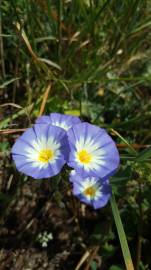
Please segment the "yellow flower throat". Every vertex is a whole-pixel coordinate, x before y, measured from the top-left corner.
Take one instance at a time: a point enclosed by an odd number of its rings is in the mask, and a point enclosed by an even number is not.
[[[53,159],[54,155],[54,152],[52,150],[48,149],[44,149],[40,151],[38,158],[39,161],[46,163]]]
[[[85,189],[84,194],[86,196],[91,196],[89,197],[94,198],[96,193],[96,188],[92,186],[93,187],[89,187]]]
[[[92,157],[93,156],[89,153],[88,152],[88,151],[84,149],[80,151],[79,151],[78,155],[79,159],[81,162],[82,163],[87,164],[91,161]]]

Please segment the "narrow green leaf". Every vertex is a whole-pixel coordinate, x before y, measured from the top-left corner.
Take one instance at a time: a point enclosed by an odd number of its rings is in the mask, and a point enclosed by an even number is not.
[[[151,25],[151,21],[150,21],[146,23],[142,25],[141,25],[137,28],[132,31],[132,34],[136,33],[144,29],[145,28],[150,27]]]
[[[28,115],[31,111],[34,105],[33,103],[28,106],[22,109],[18,112],[14,114],[12,114],[11,118],[10,116],[6,118],[4,118],[4,120],[0,122],[0,129],[2,129],[6,128],[12,119],[13,119],[13,120],[18,118],[19,116],[24,115],[24,114],[28,116]]]
[[[39,58],[37,59],[47,64],[48,65],[58,69],[59,70],[61,70],[61,67],[57,64],[48,59],[43,58]]]
[[[116,130],[112,129],[110,130],[121,139],[121,141],[125,143],[131,151],[132,154],[136,155],[138,153],[136,151],[131,145],[124,137],[123,139],[123,136],[119,134]]]
[[[18,78],[14,78],[4,82],[1,86],[0,84],[0,89],[2,89],[6,87],[8,85],[14,82],[15,81],[20,79],[19,76]]]
[[[111,202],[112,211],[114,218],[118,234],[120,242],[123,255],[126,267],[127,270],[134,270],[134,268],[131,256],[128,245],[126,237],[122,223],[118,209],[115,199],[114,195],[112,195]]]
[[[47,36],[36,38],[35,37],[35,42],[39,43],[42,42],[46,41],[55,40],[57,43],[57,40],[55,36],[49,35],[51,36]]]
[[[139,154],[135,159],[135,161],[140,162],[145,161],[149,158],[151,157],[151,147],[147,148],[149,149],[146,149]]]

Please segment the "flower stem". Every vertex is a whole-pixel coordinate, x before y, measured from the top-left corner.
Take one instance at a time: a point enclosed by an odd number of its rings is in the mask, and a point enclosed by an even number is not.
[[[120,242],[123,255],[126,267],[127,270],[134,270],[134,268],[131,256],[128,245],[126,237],[122,223],[119,212],[114,195],[113,194],[110,202],[111,202],[112,211],[118,234]]]

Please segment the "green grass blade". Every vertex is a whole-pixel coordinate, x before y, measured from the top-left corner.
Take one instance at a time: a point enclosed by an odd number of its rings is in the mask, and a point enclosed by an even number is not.
[[[120,242],[123,255],[126,267],[127,270],[134,270],[134,268],[131,256],[128,245],[126,237],[122,223],[118,209],[115,199],[114,195],[112,195],[111,202],[112,211],[114,218],[118,234]]]
[[[149,149],[146,149],[139,154],[136,158],[135,161],[138,162],[143,162],[149,160],[147,159],[151,157],[151,147],[147,148]]]
[[[132,154],[136,155],[137,153],[137,151],[130,145],[132,144],[128,144],[130,143],[124,138],[122,138],[124,137],[117,132],[117,131],[112,128],[111,131],[121,139],[122,141],[123,142],[127,145],[130,150],[131,150]]]

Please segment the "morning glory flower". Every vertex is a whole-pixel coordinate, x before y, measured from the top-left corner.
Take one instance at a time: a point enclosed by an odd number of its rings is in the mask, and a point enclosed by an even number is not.
[[[69,180],[72,184],[74,181],[83,181],[83,177],[74,170],[72,170],[69,174]],[[109,178],[107,177],[104,178],[99,180],[105,183],[109,183]]]
[[[36,123],[41,124],[49,124],[55,126],[57,126],[67,131],[68,130],[75,124],[81,123],[81,119],[80,121],[79,117],[68,115],[66,115],[58,113],[51,113],[49,116],[45,115],[44,115],[40,117],[36,120]]]
[[[61,128],[49,125],[42,125],[36,124],[31,128],[27,129],[17,140],[13,146],[11,152],[12,152],[12,156],[18,170],[23,173],[36,179],[46,178],[51,177],[58,174],[61,170],[63,166],[66,162],[66,153],[68,153],[68,149],[67,142],[66,132]]]
[[[119,165],[119,154],[116,146],[114,142],[104,129],[98,127],[94,125],[87,123],[81,123],[75,125],[67,132],[69,144],[70,151],[68,159],[68,165],[76,170],[77,173],[84,177],[92,176],[97,177],[104,179],[114,174]]]
[[[96,209],[100,208],[106,205],[111,196],[111,190],[110,185],[106,182],[101,181],[101,179],[95,177],[91,177],[83,178],[79,176],[77,178],[75,175],[74,180],[72,183],[73,185],[73,194],[80,199],[80,201],[92,206],[95,210]]]
[[[70,182],[74,182],[75,177],[77,179],[79,176],[79,181],[83,178],[78,174],[77,174],[75,170],[72,170],[69,174],[69,180]]]

